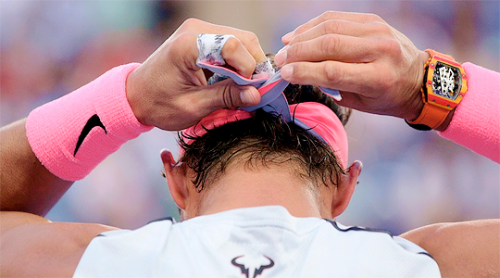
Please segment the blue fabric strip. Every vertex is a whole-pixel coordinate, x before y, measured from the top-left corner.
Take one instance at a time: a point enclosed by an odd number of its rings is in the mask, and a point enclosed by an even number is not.
[[[216,74],[229,77],[238,85],[251,85],[258,89],[262,93],[261,101],[258,105],[238,108],[250,112],[254,111],[258,109],[262,109],[266,112],[282,117],[287,122],[293,122],[324,142],[325,141],[318,133],[313,130],[314,127],[310,127],[298,119],[293,118],[286,97],[283,93],[284,89],[288,86],[289,82],[282,78],[280,71],[278,71],[268,79],[251,79],[244,77],[230,69],[224,67],[213,65],[203,62],[198,61],[197,64],[200,68],[204,68],[209,70]],[[331,96],[336,100],[340,100],[341,97],[338,90],[321,87],[319,87],[321,91]],[[268,91],[262,94],[266,89]]]

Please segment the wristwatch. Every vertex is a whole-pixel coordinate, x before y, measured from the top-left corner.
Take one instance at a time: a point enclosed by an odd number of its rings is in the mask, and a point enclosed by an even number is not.
[[[424,105],[421,113],[418,118],[412,121],[406,121],[410,126],[419,130],[430,130],[439,127],[445,120],[450,112],[458,106],[467,91],[467,78],[463,67],[450,56],[438,52],[430,49],[425,49],[431,56],[424,66],[424,80],[421,88],[422,98]]]

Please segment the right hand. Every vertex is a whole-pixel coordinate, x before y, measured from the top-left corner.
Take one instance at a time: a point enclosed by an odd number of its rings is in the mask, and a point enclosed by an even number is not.
[[[231,80],[227,80],[211,85],[207,85],[207,80],[202,69],[195,64],[199,53],[197,47],[197,36],[202,33],[227,35],[233,35],[237,38],[230,38],[224,46],[221,53],[226,63],[236,69],[241,75],[249,77],[254,72],[256,64],[267,60],[255,34],[249,32],[228,27],[211,24],[197,19],[188,19],[139,67],[130,74],[127,80],[127,97],[135,115],[142,124],[158,127],[165,130],[174,131],[182,130],[196,123],[205,116],[217,109],[256,105],[260,102],[260,94],[253,86],[238,86]]]
[[[337,12],[329,11],[298,27],[292,32],[284,36],[282,40],[286,45],[282,51],[276,55],[275,61],[278,66],[282,67],[281,74],[284,79],[294,84],[310,84],[339,90],[343,98],[338,104],[371,113],[395,116],[404,119],[413,120],[417,118],[423,107],[420,90],[423,80],[423,66],[429,56],[426,52],[418,50],[407,37],[389,25],[377,15],[368,14]]]

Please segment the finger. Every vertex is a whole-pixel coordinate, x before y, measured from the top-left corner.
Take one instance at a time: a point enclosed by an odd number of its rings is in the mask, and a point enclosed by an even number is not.
[[[194,32],[184,32],[177,35],[174,40],[171,47],[172,52],[177,54],[171,55],[173,62],[179,64],[183,61],[188,61],[189,69],[196,71],[199,74],[192,76],[191,83],[197,85],[206,85],[206,80],[204,76],[197,66],[195,62],[198,58],[199,52],[197,45],[197,34]],[[222,48],[221,54],[226,63],[235,68],[237,72],[247,77],[251,76],[255,69],[256,63],[254,59],[239,39],[232,37],[234,38],[229,38]],[[204,77],[201,79],[198,77]]]
[[[256,62],[253,57],[239,39],[234,37],[228,39],[223,48],[221,54],[226,63],[236,69],[237,72],[246,77],[251,77],[254,71],[256,66]]]
[[[173,65],[182,66],[187,65],[190,70],[196,70],[200,69],[196,65],[196,61],[199,55],[199,51],[197,45],[197,33],[193,32],[182,32],[181,34],[173,35],[163,44],[170,46],[166,47],[168,49],[169,57],[171,60]],[[153,60],[150,58],[157,55],[161,55],[159,50],[164,48],[163,45],[147,60]]]
[[[319,24],[304,32],[293,37],[290,42],[289,45],[306,41],[325,35],[332,34],[344,35],[348,36],[357,37],[364,37],[375,34],[375,24],[363,24],[361,23],[342,20],[327,20]]]
[[[374,22],[386,22],[381,18],[375,14],[357,13],[344,12],[334,11],[327,11],[319,16],[296,28],[295,30],[289,33],[282,37],[283,44],[288,44],[294,37],[320,24],[325,21],[330,20],[342,20],[361,23]]]
[[[284,47],[280,51],[275,59],[277,66],[280,67],[286,62],[301,61],[318,61],[330,59],[347,62],[361,63],[372,62],[383,53],[384,54],[401,47],[393,37],[393,28],[386,23],[380,22],[372,22],[364,24],[339,20],[329,20],[320,24],[305,32],[294,37],[289,44]],[[291,54],[284,50],[291,50]],[[296,55],[292,55],[295,51]]]
[[[356,64],[333,61],[326,61],[322,62],[296,62],[285,65],[281,70],[281,76],[286,80],[293,84],[312,85],[335,89],[342,91],[357,92],[362,93],[366,91],[367,86],[375,82],[377,72],[376,71],[371,64]]]
[[[361,174],[363,166],[362,162],[358,160],[355,160],[350,166],[348,171],[350,176],[352,177],[356,177],[356,178]]]
[[[178,30],[189,30],[194,31],[198,33],[220,34],[224,35],[228,34],[233,35],[239,39],[243,44],[248,51],[255,59],[256,63],[260,63],[266,61],[267,59],[264,52],[261,47],[258,38],[254,33],[230,27],[219,25],[212,24],[201,20],[195,19],[187,19],[181,26]]]
[[[204,115],[206,115],[217,109],[225,108],[230,109],[245,106],[250,106],[258,104],[261,98],[260,94],[256,88],[252,86],[239,86],[229,79],[208,86],[200,87],[200,90],[195,93],[199,96],[196,98],[200,103],[196,106],[200,108],[200,112]]]
[[[282,66],[280,64],[302,61],[316,62],[328,60],[357,63],[365,63],[374,61],[377,56],[379,40],[355,37],[343,35],[332,34],[328,34],[313,39],[302,42],[289,45],[286,51],[281,52],[280,55],[284,56],[283,58],[279,57],[277,62],[275,61],[278,66]]]
[[[162,149],[160,152],[160,156],[163,163],[163,164],[174,165],[176,164],[176,162],[173,156],[173,155],[170,150],[166,149]]]

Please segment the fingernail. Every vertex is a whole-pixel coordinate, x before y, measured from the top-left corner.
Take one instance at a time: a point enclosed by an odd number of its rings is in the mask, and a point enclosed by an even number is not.
[[[256,95],[255,92],[250,89],[242,89],[244,90],[240,91],[240,98],[243,104],[246,105],[253,105],[258,104],[258,100]]]
[[[276,65],[276,66],[280,67],[283,66],[286,60],[287,56],[287,51],[285,50],[279,50],[281,51],[275,56],[274,61]]]
[[[293,71],[293,67],[290,65],[285,65],[281,70],[281,75],[283,79],[288,80],[292,77]]]
[[[358,165],[359,169],[359,176],[361,174],[363,167],[363,163],[361,161],[357,160],[356,162],[359,166]]]
[[[292,36],[293,32],[294,31],[290,32],[286,34],[282,37],[282,41],[289,41]]]
[[[171,165],[174,165],[175,163],[175,161],[172,161],[172,159],[170,155],[169,154],[170,150],[166,148],[163,148],[160,152],[160,156],[163,162],[167,162]]]

